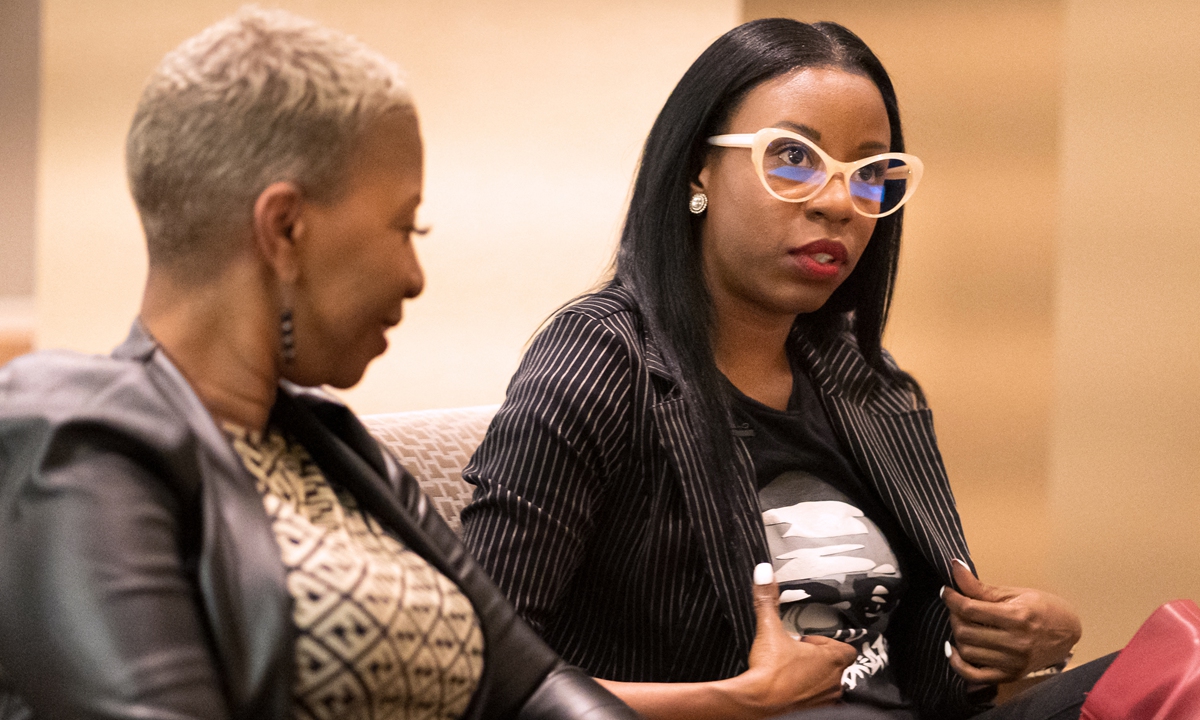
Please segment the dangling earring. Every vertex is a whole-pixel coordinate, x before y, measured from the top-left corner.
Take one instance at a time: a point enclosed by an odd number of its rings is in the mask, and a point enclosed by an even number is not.
[[[689,204],[689,209],[692,214],[698,215],[704,212],[708,204],[708,199],[706,194],[702,193],[696,193],[691,196]]]
[[[289,309],[284,309],[281,314],[280,319],[281,343],[281,355],[285,364],[290,364],[295,358],[295,331],[293,319],[293,312]]]

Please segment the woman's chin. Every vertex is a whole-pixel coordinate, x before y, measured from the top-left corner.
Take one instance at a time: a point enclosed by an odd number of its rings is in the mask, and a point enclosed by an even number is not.
[[[322,384],[341,390],[346,390],[356,385],[361,381],[372,358],[365,362],[347,361],[342,365],[329,373],[327,378]]]
[[[373,357],[364,362],[358,359],[344,356],[326,363],[327,367],[319,368],[307,368],[300,364],[290,367],[284,367],[282,378],[302,387],[312,387],[327,386],[341,390],[349,389],[358,383],[365,374],[366,369]]]
[[[803,315],[818,312],[827,302],[833,293],[814,293],[808,292],[791,297],[779,303],[780,313],[790,315]]]

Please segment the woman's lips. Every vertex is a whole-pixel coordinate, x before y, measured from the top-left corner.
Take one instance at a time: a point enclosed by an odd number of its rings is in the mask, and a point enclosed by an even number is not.
[[[795,260],[797,266],[803,274],[813,279],[829,279],[837,276],[847,261],[847,252],[845,246],[838,242],[827,240],[818,240],[789,251],[789,255]]]

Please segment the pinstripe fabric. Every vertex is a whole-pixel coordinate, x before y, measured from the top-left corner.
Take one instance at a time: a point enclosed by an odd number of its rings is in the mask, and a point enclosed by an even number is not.
[[[751,459],[738,439],[739,466],[734,474],[705,465],[676,383],[643,326],[631,296],[613,285],[562,311],[532,343],[508,389],[508,395],[462,477],[477,486],[472,503],[462,513],[465,543],[523,615],[565,659],[600,677],[628,681],[695,681],[725,678],[744,670],[754,632],[751,575],[755,563],[768,560]],[[812,378],[835,430],[867,481],[915,544],[928,567],[917,578],[888,633],[900,684],[927,718],[964,718],[977,709],[967,700],[964,683],[950,668],[941,648],[950,635],[948,617],[936,591],[949,580],[952,558],[970,559],[933,431],[931,414],[906,390],[889,383],[867,365],[849,333],[816,345],[797,330],[789,340],[792,351]]]

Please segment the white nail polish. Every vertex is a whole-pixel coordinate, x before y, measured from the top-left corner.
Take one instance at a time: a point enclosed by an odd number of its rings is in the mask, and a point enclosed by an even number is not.
[[[951,561],[958,564],[970,572],[969,566],[962,560],[955,558]]]
[[[774,575],[772,563],[760,563],[755,568],[753,576],[753,581],[755,585],[769,585],[774,579]]]
[[[949,658],[952,656],[952,646],[950,642],[946,640],[945,644],[944,649],[946,657]]]
[[[939,591],[939,597],[940,599],[944,599],[944,594],[946,590],[946,586],[942,586],[940,590]]]

